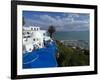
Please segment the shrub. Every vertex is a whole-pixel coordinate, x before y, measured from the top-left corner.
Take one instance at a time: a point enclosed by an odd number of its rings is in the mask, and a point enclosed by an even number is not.
[[[77,49],[74,49],[70,47],[63,45],[60,41],[56,41],[58,50],[59,52],[59,58],[57,59],[59,67],[70,66],[80,66],[89,65],[89,55],[86,54],[89,54],[89,50],[84,50],[84,54],[81,50]],[[85,54],[85,52],[86,52],[86,53]]]

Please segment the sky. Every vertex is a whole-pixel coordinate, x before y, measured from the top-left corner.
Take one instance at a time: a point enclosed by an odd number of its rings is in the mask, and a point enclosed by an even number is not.
[[[24,25],[25,27],[34,26],[38,26],[42,29],[48,30],[46,29],[50,28],[48,27],[52,25],[53,26],[56,28],[56,31],[85,31],[89,30],[89,14],[85,13],[69,13],[65,12],[67,13],[61,12],[44,12],[30,11],[23,11],[23,15],[25,23]]]

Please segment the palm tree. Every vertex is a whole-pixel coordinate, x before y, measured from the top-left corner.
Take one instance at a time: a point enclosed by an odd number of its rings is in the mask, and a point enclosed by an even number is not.
[[[49,26],[48,31],[51,38],[53,37],[53,35],[55,32],[56,31],[54,26],[50,25],[52,26]]]

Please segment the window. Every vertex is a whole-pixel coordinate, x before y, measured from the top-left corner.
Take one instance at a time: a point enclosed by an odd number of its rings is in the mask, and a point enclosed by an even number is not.
[[[27,36],[27,38],[30,38],[30,36]]]
[[[30,29],[33,30],[33,28]]]
[[[35,41],[35,39],[32,40]]]
[[[41,43],[39,43],[39,46],[41,46]]]
[[[47,34],[43,33],[43,37],[44,36]]]
[[[30,34],[28,31],[27,34]]]
[[[34,28],[34,32],[36,29],[37,28]]]
[[[24,31],[22,34],[25,35]]]

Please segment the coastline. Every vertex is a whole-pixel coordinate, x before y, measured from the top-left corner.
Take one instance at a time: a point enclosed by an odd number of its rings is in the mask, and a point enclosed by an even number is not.
[[[89,40],[57,40],[59,41],[64,45],[70,47],[76,48],[77,47],[82,49],[86,49],[89,50]]]

